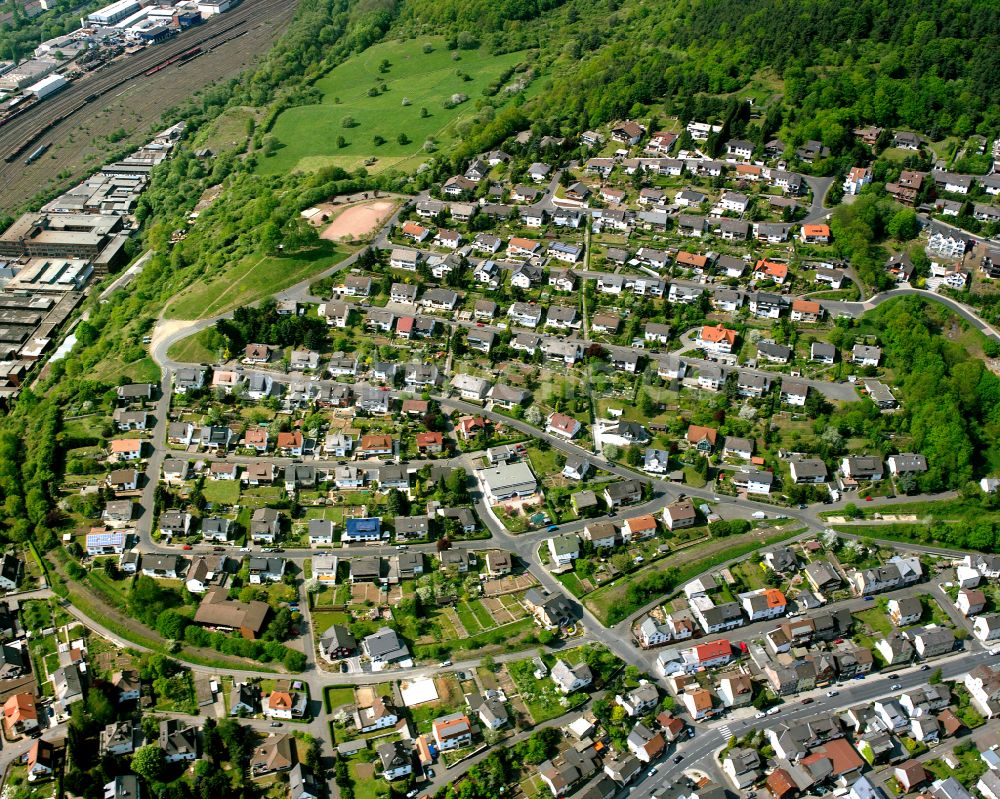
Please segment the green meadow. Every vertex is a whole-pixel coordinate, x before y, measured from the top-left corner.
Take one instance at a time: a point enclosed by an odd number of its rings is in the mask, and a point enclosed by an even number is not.
[[[394,166],[404,168],[417,165],[425,141],[432,136],[442,149],[458,137],[459,123],[476,115],[476,104],[484,89],[525,58],[523,52],[493,56],[483,49],[448,51],[441,37],[419,37],[413,41],[379,43],[335,68],[315,85],[324,94],[321,104],[289,108],[278,117],[271,132],[277,143],[271,155],[258,154],[258,173],[277,174],[295,170],[308,171],[332,165],[352,170],[372,157],[378,160],[369,167],[375,171]],[[446,107],[454,94],[465,94],[469,99],[451,108]],[[376,145],[377,136],[385,141]]]

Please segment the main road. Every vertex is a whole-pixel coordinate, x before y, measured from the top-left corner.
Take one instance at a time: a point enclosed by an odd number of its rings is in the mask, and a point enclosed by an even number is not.
[[[897,678],[874,675],[860,681],[850,680],[827,689],[820,689],[798,695],[795,700],[781,702],[778,715],[755,718],[752,708],[733,713],[723,719],[700,726],[694,738],[679,744],[659,766],[651,778],[644,776],[630,793],[630,799],[645,799],[652,796],[653,792],[680,779],[686,769],[704,767],[727,742],[731,736],[741,737],[752,731],[772,729],[778,725],[813,717],[822,718],[836,714],[845,708],[887,697],[898,696],[901,692],[927,684],[928,672],[916,667],[900,667]],[[984,663],[996,664],[997,658],[987,651],[959,653],[930,661],[931,669],[941,669],[943,680],[955,679]],[[679,754],[682,762],[673,762]],[[899,684],[899,689],[890,687]]]

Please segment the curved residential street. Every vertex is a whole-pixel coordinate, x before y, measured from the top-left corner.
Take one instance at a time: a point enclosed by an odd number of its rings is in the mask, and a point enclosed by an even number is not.
[[[432,395],[445,409],[484,416],[569,455],[582,456],[612,475],[637,479],[650,486],[650,499],[612,514],[616,522],[644,513],[656,513],[683,494],[706,503],[723,518],[748,518],[757,511],[786,514],[791,529],[804,529],[793,540],[813,536],[826,526],[819,513],[841,508],[847,501],[804,508],[781,508],[747,499],[716,495],[712,490],[671,483],[607,460],[602,454],[523,422],[439,392]],[[210,326],[230,314],[185,322],[161,320],[152,337],[151,356],[162,370],[160,394],[153,409],[156,424],[151,433],[152,454],[147,461],[145,486],[141,495],[142,514],[135,524],[143,553],[178,553],[178,549],[153,541],[152,507],[163,461],[167,454],[166,437],[174,371],[183,365],[168,357],[171,345]],[[581,520],[559,525],[556,529],[514,535],[496,519],[471,473],[478,453],[467,453],[442,461],[466,469],[477,513],[491,535],[490,539],[458,542],[456,548],[502,548],[518,555],[543,588],[555,594],[567,592],[538,558],[539,544],[556,533],[581,531],[586,522]],[[664,761],[652,777],[643,777],[630,796],[643,799],[680,776],[684,770],[709,762],[730,735],[768,726],[769,721],[739,711],[722,720],[696,724],[695,738],[676,744],[676,753],[684,758],[682,762]],[[321,698],[327,684],[374,684],[391,677],[426,677],[440,673],[440,665],[427,665],[401,671],[338,674],[317,665],[312,645],[311,620],[306,609],[307,628],[299,639],[309,658],[306,672],[295,676],[310,687],[312,720],[302,727],[329,745],[329,715]],[[578,609],[584,633],[567,646],[599,640],[623,661],[653,675],[656,651],[641,651],[631,639],[632,623],[662,600],[657,600],[608,629],[582,604],[568,597]],[[843,687],[836,701],[817,692],[802,694],[782,704],[782,721],[830,712],[846,703],[865,701],[890,693],[886,679],[875,677]],[[897,296],[918,295],[949,307],[987,335],[1000,340],[1000,334],[963,304],[931,292],[904,287],[873,296],[862,302],[820,301],[830,314],[857,316]],[[277,294],[278,299],[310,300],[309,287],[318,277],[327,277],[350,268],[358,258],[356,253],[328,269]],[[970,640],[970,652],[939,660],[947,676],[959,674],[992,657]],[[822,204],[832,178],[806,178],[814,195],[807,221],[817,220],[829,213]],[[851,385],[812,380],[810,384],[832,399],[848,401],[858,398]],[[485,752],[437,775],[434,788],[450,782],[485,756]],[[397,551],[393,546],[338,548],[337,556],[388,555]],[[95,631],[124,646],[142,649],[120,638],[73,607],[69,611]],[[874,498],[872,507],[889,507],[907,502],[953,498],[952,493],[926,497]],[[237,678],[273,678],[273,671],[225,669],[225,674]],[[924,683],[924,674],[911,668],[898,680],[907,687]],[[398,210],[376,237],[375,246],[389,246],[385,235],[389,225],[398,222]],[[476,657],[451,664],[454,670],[473,670],[481,661]],[[284,556],[300,564],[313,553],[303,550],[289,550]],[[274,373],[276,382],[289,383],[306,379],[303,375]],[[559,179],[555,175],[540,203],[550,203]],[[496,656],[499,663],[527,657],[530,651]],[[909,550],[951,555],[950,551],[907,545]],[[219,670],[189,664],[197,674],[219,675]],[[434,544],[411,545],[411,551],[433,553]],[[859,599],[844,603],[853,610],[864,606]],[[587,346],[588,338],[574,335],[568,339]],[[197,545],[191,554],[210,551],[210,545]],[[684,357],[694,365],[706,365],[708,361]],[[582,272],[584,279],[595,279],[599,273]],[[237,463],[252,459],[233,456],[226,459]],[[413,461],[408,467],[416,471],[423,461]],[[780,373],[757,370],[764,374],[780,377]],[[451,321],[452,328],[469,323]],[[567,716],[547,723],[564,723]],[[279,466],[291,460],[276,458]],[[308,598],[299,593],[307,609]]]

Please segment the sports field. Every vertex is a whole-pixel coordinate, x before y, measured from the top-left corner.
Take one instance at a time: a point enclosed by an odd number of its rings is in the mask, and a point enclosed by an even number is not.
[[[460,123],[476,116],[475,101],[481,98],[483,89],[493,83],[508,69],[524,61],[524,52],[492,56],[486,50],[448,51],[441,37],[419,37],[412,41],[379,43],[335,68],[315,85],[323,92],[322,104],[290,108],[278,117],[271,133],[278,144],[270,157],[259,153],[257,170],[263,174],[276,174],[294,170],[308,171],[331,165],[354,169],[370,158],[379,159],[368,167],[373,170],[402,165],[420,154],[427,137],[433,137],[444,148],[455,136]],[[455,94],[465,94],[469,99],[450,108],[445,108]],[[376,145],[376,135],[385,141]]]

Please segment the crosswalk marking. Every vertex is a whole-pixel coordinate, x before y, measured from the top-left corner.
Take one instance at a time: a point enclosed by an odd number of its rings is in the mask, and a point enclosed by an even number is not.
[[[719,728],[719,730],[722,735],[724,740],[728,741],[733,735],[731,728],[727,725],[724,725]]]

